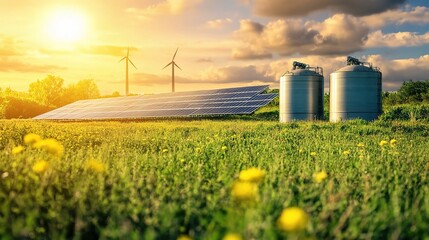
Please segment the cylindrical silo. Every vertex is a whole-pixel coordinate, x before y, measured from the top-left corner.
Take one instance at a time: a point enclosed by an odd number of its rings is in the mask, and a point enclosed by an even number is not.
[[[324,86],[323,68],[313,68],[306,64],[295,62],[293,70],[285,73],[280,80],[280,122],[287,122],[295,120],[310,120],[323,119],[323,108]]]
[[[334,122],[351,119],[362,119],[370,121],[378,118],[382,111],[382,75],[378,68],[372,67],[372,64],[361,62],[354,58],[348,57],[347,66],[340,69],[330,75],[330,121]]]

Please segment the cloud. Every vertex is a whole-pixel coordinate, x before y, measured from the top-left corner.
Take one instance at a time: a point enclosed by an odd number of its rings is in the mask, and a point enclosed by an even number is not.
[[[293,17],[307,15],[316,11],[331,10],[337,13],[344,13],[356,16],[364,16],[384,12],[388,10],[397,8],[404,4],[407,0],[316,0],[318,1],[310,0],[301,0],[296,3],[289,2],[282,0],[254,0],[252,6],[255,13],[262,16],[281,17]]]
[[[373,32],[368,36],[368,40],[365,46],[370,48],[381,47],[387,47],[420,46],[429,43],[429,31],[425,34],[420,35],[412,32],[401,32],[385,34],[380,30]]]
[[[118,57],[125,56],[127,53],[128,48],[130,52],[138,51],[139,50],[135,47],[129,47],[117,46],[105,45],[102,45],[98,46],[80,46],[77,50],[81,52],[87,54],[101,55],[118,56]]]
[[[18,56],[23,54],[21,50],[20,50],[18,46],[18,42],[15,38],[6,36],[4,35],[0,35],[0,57],[5,57]]]
[[[214,61],[210,58],[199,58],[201,59],[197,59],[196,62],[199,63],[211,63]]]
[[[54,65],[44,65],[30,64],[18,61],[13,61],[5,59],[1,59],[3,60],[0,60],[0,72],[19,72],[28,73],[32,72],[41,73],[49,73],[53,71],[62,70],[66,69],[66,68]]]
[[[182,13],[189,9],[193,9],[197,6],[203,2],[203,0],[167,0],[156,4],[154,4],[145,8],[130,8],[126,9],[126,12],[132,13],[136,14],[139,18],[149,18],[154,16],[163,15],[177,15]]]
[[[222,29],[231,24],[232,22],[233,21],[229,18],[224,18],[226,19],[219,19],[208,21],[206,24],[208,28],[213,29]]]
[[[86,46],[80,45],[75,48],[76,49],[70,50],[66,50],[48,49],[42,48],[44,49],[39,49],[39,52],[44,54],[53,55],[62,55],[73,54],[77,52],[85,54],[96,55],[105,55],[109,56],[122,57],[126,55],[128,47],[120,46],[106,45]],[[130,54],[132,52],[138,51],[138,48],[134,47],[129,47]]]
[[[202,71],[195,77],[188,77],[176,76],[175,81],[182,84],[216,84],[239,83],[249,83],[258,82],[271,83],[276,81],[274,75],[268,74],[269,72],[268,65],[254,66],[256,65],[248,65],[246,66],[230,66],[217,68],[213,67],[210,67]],[[133,75],[132,84],[148,86],[171,84],[171,75],[158,75],[147,73],[137,73]]]
[[[391,60],[385,59],[380,55],[371,55],[366,57],[366,61],[371,62],[375,65],[381,68],[383,75],[383,89],[391,91],[392,90],[397,90],[401,86],[404,81],[411,80],[429,80],[429,76],[427,68],[429,65],[429,55],[424,55],[417,58],[399,59]]]
[[[401,25],[406,24],[422,24],[429,23],[429,8],[425,7],[419,6],[412,8],[408,6],[404,9],[391,10],[378,14],[363,17],[362,20],[374,28],[379,28],[389,24]]]
[[[312,21],[304,22],[301,20],[291,19],[271,21],[265,26],[259,23],[248,20],[241,20],[239,29],[234,34],[239,41],[247,47],[235,48],[232,56],[236,59],[244,59],[269,57],[271,53],[275,53],[286,56],[297,54],[306,55],[330,55],[349,54],[361,50],[366,42],[370,28],[358,18],[349,15],[337,14],[321,22],[316,22]]]

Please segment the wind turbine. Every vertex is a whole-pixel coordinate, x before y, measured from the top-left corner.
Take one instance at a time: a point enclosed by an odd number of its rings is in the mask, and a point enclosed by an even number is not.
[[[175,92],[175,77],[174,72],[175,66],[179,68],[181,70],[182,70],[175,62],[174,60],[176,56],[178,49],[179,48],[177,48],[175,53],[173,57],[171,62],[166,65],[163,69],[164,69],[171,65],[172,67],[172,92]]]
[[[138,69],[137,68],[129,58],[129,46],[127,50],[127,55],[124,57],[118,62],[120,62],[124,60],[126,60],[126,66],[125,64],[126,70],[126,88],[125,95],[128,96],[129,94],[129,84],[128,69],[129,69],[128,65],[129,61],[134,67],[134,68]]]

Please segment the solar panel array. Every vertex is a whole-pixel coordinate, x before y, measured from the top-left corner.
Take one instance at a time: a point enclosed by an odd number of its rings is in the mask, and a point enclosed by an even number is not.
[[[266,105],[275,98],[278,94],[262,94],[262,92],[268,88],[268,85],[258,86],[196,91],[169,93],[150,95],[85,100],[81,100],[38,116],[33,119],[68,120],[91,120],[114,119],[131,119],[148,118],[171,117],[186,117],[216,115],[245,114],[251,114],[261,107]]]

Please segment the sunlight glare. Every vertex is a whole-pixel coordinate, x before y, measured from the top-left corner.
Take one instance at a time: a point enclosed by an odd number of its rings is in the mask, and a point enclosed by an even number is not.
[[[50,38],[62,42],[74,42],[79,40],[83,38],[85,33],[86,23],[85,18],[79,11],[72,9],[59,9],[54,12],[50,18],[48,24],[47,31]]]

